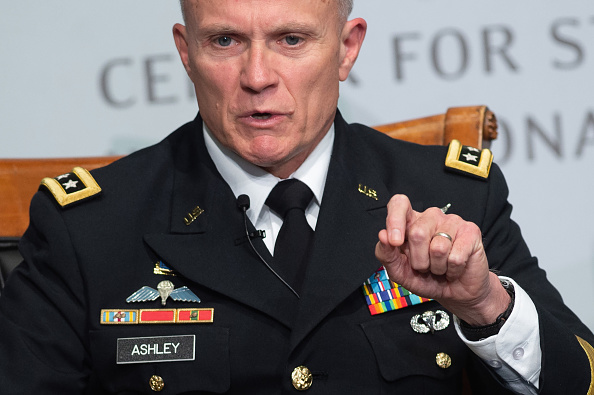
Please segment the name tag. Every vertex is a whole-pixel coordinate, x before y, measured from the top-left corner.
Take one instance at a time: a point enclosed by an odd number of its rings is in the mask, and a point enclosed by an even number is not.
[[[117,364],[182,361],[190,361],[195,360],[195,335],[181,335],[177,336],[141,337],[133,338],[117,338]]]

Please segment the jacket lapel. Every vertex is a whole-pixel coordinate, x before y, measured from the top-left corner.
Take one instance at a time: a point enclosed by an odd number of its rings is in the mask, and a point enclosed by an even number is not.
[[[202,285],[261,311],[289,326],[292,321],[291,312],[285,307],[290,303],[295,304],[295,297],[264,265],[246,242],[238,242],[245,234],[243,213],[238,209],[233,192],[222,179],[211,160],[204,145],[201,118],[190,124],[192,129],[172,138],[181,140],[171,145],[179,148],[172,154],[174,165],[170,233],[146,234],[144,240],[166,265],[191,281]],[[254,240],[262,255],[268,251],[260,240]],[[269,297],[270,293],[279,296],[273,301]],[[249,228],[254,229],[248,219]]]
[[[170,232],[163,234],[146,234],[145,240],[152,250],[170,267],[188,279],[254,308],[276,319],[288,327],[292,327],[291,348],[295,346],[334,309],[351,294],[361,287],[363,283],[380,265],[375,257],[374,250],[379,230],[385,226],[385,208],[391,196],[380,176],[381,171],[374,163],[375,153],[368,150],[358,135],[349,132],[349,127],[338,113],[335,124],[336,135],[334,148],[315,234],[314,247],[304,283],[296,318],[293,312],[295,298],[291,291],[270,272],[246,243],[236,245],[236,240],[245,235],[243,214],[237,207],[232,191],[222,179],[204,147],[201,118],[190,124],[192,128],[173,137],[176,150],[172,155],[174,165]],[[271,258],[261,240],[255,240],[256,247],[267,260]],[[185,218],[192,221],[187,225]]]
[[[355,140],[359,138],[349,132],[347,125],[338,114],[335,123],[336,135],[334,148],[315,234],[314,248],[308,267],[297,317],[291,340],[291,350],[322,320],[347,297],[361,287],[363,283],[380,265],[375,256],[374,250],[379,230],[385,227],[385,208],[390,196],[374,164],[374,153],[365,151],[363,142]],[[365,303],[362,293],[361,303]]]

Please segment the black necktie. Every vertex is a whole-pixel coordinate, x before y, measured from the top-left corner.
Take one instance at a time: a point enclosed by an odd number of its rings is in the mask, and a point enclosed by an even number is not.
[[[266,201],[267,206],[283,218],[283,223],[275,242],[274,255],[274,266],[281,277],[298,293],[303,281],[310,248],[313,240],[314,232],[307,222],[305,215],[305,210],[313,198],[313,194],[307,185],[296,179],[290,179],[279,182],[271,191]]]

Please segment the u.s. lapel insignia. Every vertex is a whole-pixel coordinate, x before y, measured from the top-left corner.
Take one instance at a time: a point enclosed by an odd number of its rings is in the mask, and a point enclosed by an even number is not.
[[[457,140],[452,140],[449,147],[445,163],[446,168],[466,174],[470,174],[478,177],[482,179],[487,179],[489,174],[493,159],[493,155],[489,149],[483,149],[482,151],[472,147],[464,146]]]
[[[194,222],[205,210],[201,208],[197,205],[192,211],[188,213],[186,217],[184,217],[184,222],[186,226],[188,226]]]
[[[126,299],[126,303],[153,301],[160,297],[161,297],[161,303],[164,307],[166,301],[169,297],[176,301],[193,302],[200,303],[201,301],[190,289],[185,286],[177,289],[174,288],[174,284],[170,281],[164,280],[157,285],[157,290],[148,286],[144,286],[135,292]]]
[[[389,279],[386,269],[382,265],[363,285],[363,292],[370,311],[371,315],[379,314],[413,305],[431,301],[431,299],[424,298],[411,293],[407,290]]]
[[[51,193],[59,204],[63,207],[88,198],[101,192],[101,188],[92,176],[86,169],[79,167],[75,167],[71,173],[63,174],[55,178],[45,178],[41,181],[41,185],[46,187]]]
[[[153,270],[153,274],[160,275],[167,275],[176,276],[175,272],[167,266],[161,261],[160,261],[156,263],[155,262],[155,266]]]
[[[375,200],[378,200],[377,191],[361,184],[359,184],[358,187],[358,191],[366,196],[371,198]]]

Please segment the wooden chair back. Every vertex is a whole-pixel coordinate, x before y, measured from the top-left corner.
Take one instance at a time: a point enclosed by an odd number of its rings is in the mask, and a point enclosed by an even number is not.
[[[493,112],[484,106],[450,107],[446,113],[400,122],[382,125],[374,127],[376,129],[394,138],[413,142],[425,145],[447,145],[454,139],[459,140],[461,144],[478,148],[489,148],[491,141],[497,139],[497,121]]]

